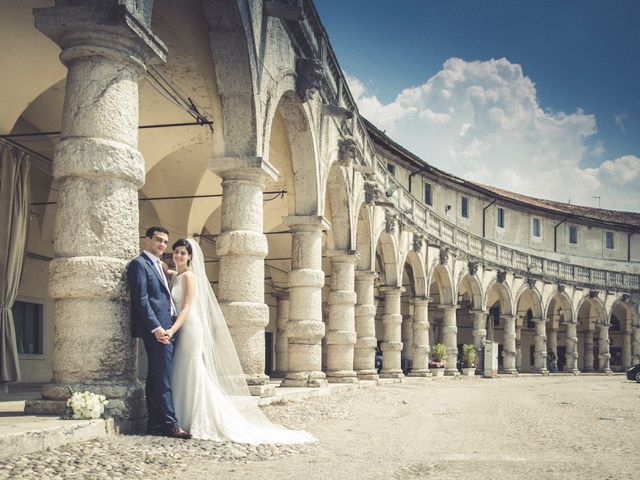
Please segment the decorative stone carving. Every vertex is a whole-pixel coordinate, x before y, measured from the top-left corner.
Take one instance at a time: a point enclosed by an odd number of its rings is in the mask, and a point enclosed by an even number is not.
[[[413,249],[415,252],[419,252],[422,248],[424,245],[424,238],[420,235],[414,234],[413,239]]]
[[[565,290],[565,285],[559,283],[557,286],[557,289],[558,293],[563,293]]]
[[[376,201],[380,198],[381,193],[379,189],[375,183],[369,182],[364,183],[365,195],[365,203],[369,205],[374,205]]]
[[[396,221],[397,221],[396,217],[391,211],[387,210],[385,214],[385,231],[388,233],[392,233],[395,231],[396,225]]]
[[[593,290],[589,291],[589,298],[592,299],[596,298],[598,296],[599,292],[596,290]]]
[[[630,299],[630,294],[626,293],[621,296],[621,301],[624,302],[628,302]]]
[[[478,262],[476,261],[470,261],[469,260],[468,265],[469,274],[473,276],[474,275],[477,273],[478,269]]]
[[[498,271],[497,274],[497,282],[500,283],[504,283],[504,282],[506,279],[507,272],[505,271]]]
[[[311,92],[320,90],[321,88],[323,76],[321,63],[316,59],[298,58],[296,62],[296,73],[297,77],[296,82],[296,92],[303,102],[308,100]]]
[[[349,136],[339,141],[339,162],[341,166],[348,167],[357,160],[357,146],[356,142],[354,138]]]
[[[534,288],[536,283],[536,279],[531,277],[526,279],[526,282],[529,288],[532,289]]]
[[[445,265],[448,261],[449,257],[449,249],[447,248],[441,247],[439,253],[439,262],[441,265]]]

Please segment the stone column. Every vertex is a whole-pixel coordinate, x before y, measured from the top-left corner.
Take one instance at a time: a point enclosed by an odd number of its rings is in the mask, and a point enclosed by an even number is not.
[[[633,337],[632,346],[632,364],[640,363],[640,326],[633,326],[632,329],[632,339]]]
[[[377,273],[373,271],[355,271],[355,288],[357,300],[355,308],[355,326],[357,339],[354,349],[354,368],[360,380],[378,380],[378,374],[375,365],[375,356],[377,343],[375,329],[375,316],[376,308],[374,302],[374,281],[377,277]]]
[[[288,342],[286,333],[286,329],[289,318],[289,293],[288,289],[273,294],[277,301],[276,326],[277,326],[275,346],[276,358],[276,371],[273,375],[280,376],[284,376],[287,371],[287,348]]]
[[[512,315],[503,315],[502,317],[504,324],[504,342],[502,356],[503,354],[503,373],[517,374],[516,363],[516,317]]]
[[[552,324],[550,326],[548,338],[548,350],[551,350],[557,358],[557,335],[558,331],[556,327],[555,329]]]
[[[566,330],[566,357],[565,371],[576,375],[580,373],[577,366],[578,354],[577,347],[578,343],[577,330],[577,322],[573,320],[565,320]]]
[[[583,372],[593,372],[594,368],[594,360],[593,339],[593,335],[594,331],[591,327],[592,325],[590,324],[585,332],[584,347]]]
[[[409,374],[412,377],[430,377],[431,373],[429,369],[429,356],[430,352],[429,331],[430,327],[428,317],[428,308],[429,298],[413,298],[414,311],[413,322],[413,343],[412,347],[413,359],[412,368]]]
[[[380,373],[380,378],[404,378],[401,368],[401,353],[402,349],[401,332],[402,315],[401,314],[401,294],[405,289],[401,287],[387,286],[380,289],[381,293],[385,295],[383,320],[384,332],[383,341],[381,347],[383,358],[383,367]]]
[[[328,297],[329,310],[328,321],[328,330],[326,335],[327,353],[327,380],[331,383],[357,383],[358,379],[354,370],[354,346],[356,342],[355,319],[355,312],[356,294],[354,288],[354,264],[358,257],[357,252],[331,251],[326,253],[331,257],[331,290]]]
[[[534,359],[534,371],[538,373],[548,374],[547,363],[547,348],[546,325],[546,318],[535,318],[531,320],[535,323],[535,329],[536,333],[535,336]]]
[[[413,331],[414,311],[412,299],[406,304],[406,314],[402,314],[401,333],[401,340],[403,345],[401,355],[401,364],[406,361],[409,366],[411,364],[413,343]],[[401,306],[401,312],[402,310],[402,304]]]
[[[622,369],[625,370],[632,365],[631,352],[631,333],[627,330],[622,333],[622,352],[621,357],[622,365]]]
[[[468,314],[472,315],[473,329],[472,331],[474,347],[476,351],[476,365],[477,371],[482,372],[484,369],[484,346],[487,335],[486,323],[487,319],[487,312],[482,310],[470,310]]]
[[[325,326],[322,320],[322,291],[325,281],[322,263],[323,230],[327,230],[330,225],[322,216],[290,216],[282,219],[292,232],[292,268],[289,274],[290,310],[287,332],[288,342],[288,370],[282,385],[288,387],[318,387],[326,385],[326,377],[322,369],[322,354],[321,343],[325,333]]]
[[[458,352],[457,343],[457,334],[456,311],[459,307],[456,305],[440,305],[440,307],[443,311],[442,330],[441,331],[442,341],[446,347],[447,353],[445,372],[445,376],[455,376],[459,374],[457,367]]]
[[[218,300],[231,334],[250,390],[253,395],[265,396],[274,391],[268,385],[269,378],[265,373],[265,329],[269,321],[269,308],[264,302],[264,259],[268,252],[268,243],[263,231],[263,192],[266,179],[277,179],[277,171],[260,157],[219,157],[209,161],[209,168],[222,178],[221,232],[216,239],[216,252],[220,259]]]
[[[128,261],[139,253],[138,190],[145,181],[145,161],[138,150],[138,82],[144,76],[147,62],[165,58],[166,48],[150,31],[150,5],[133,6],[131,2],[88,2],[90,7],[59,1],[63,6],[34,9],[35,26],[61,47],[60,60],[68,69],[62,118],[61,140],[55,148],[53,174],[59,189],[57,204],[54,250],[55,259],[50,262],[49,293],[55,303],[55,326],[52,382],[42,387],[42,400],[28,402],[25,409],[29,413],[62,414],[70,387],[75,391],[89,390],[106,396],[109,401],[106,412],[115,418],[123,431],[139,428],[145,415],[144,392],[136,377],[137,364],[136,343],[130,336],[128,295],[124,273]]]
[[[609,331],[610,325],[606,324],[601,324],[603,325],[599,325],[600,330],[599,333],[599,350],[600,370],[607,374],[611,374],[610,361],[611,356],[610,353],[610,344]]]
[[[516,320],[516,369],[519,373],[522,369],[522,360],[521,341],[521,337],[522,325],[518,325],[517,318]]]

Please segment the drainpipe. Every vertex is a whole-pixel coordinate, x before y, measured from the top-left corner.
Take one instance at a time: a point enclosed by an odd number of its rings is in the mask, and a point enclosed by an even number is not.
[[[627,261],[630,262],[631,260],[631,237],[634,233],[635,232],[630,232],[628,235],[628,256]]]
[[[428,164],[420,169],[410,174],[409,177],[408,190],[410,194],[412,191],[412,177],[419,173],[420,173],[428,169],[429,168]]]
[[[483,208],[482,217],[482,235],[484,239],[485,237],[485,222],[486,210],[495,203],[496,203],[497,199],[494,199],[493,201]]]
[[[568,218],[569,217],[565,217],[563,220],[554,226],[554,253],[557,253],[557,227],[565,223]]]

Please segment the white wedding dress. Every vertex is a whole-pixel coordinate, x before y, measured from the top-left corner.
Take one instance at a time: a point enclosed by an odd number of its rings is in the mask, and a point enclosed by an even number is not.
[[[269,443],[288,444],[313,442],[318,440],[305,431],[290,430],[270,422],[262,412],[250,394],[234,347],[228,329],[206,276],[201,250],[193,239],[189,239],[193,251],[192,268],[196,281],[196,292],[188,318],[179,330],[174,355],[171,381],[175,411],[180,426],[191,433],[194,438],[222,441],[228,440],[240,443],[257,444]],[[173,281],[172,296],[178,309],[182,307],[184,275],[177,275]]]

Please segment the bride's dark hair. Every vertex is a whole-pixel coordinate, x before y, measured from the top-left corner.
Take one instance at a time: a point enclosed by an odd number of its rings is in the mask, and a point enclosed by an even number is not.
[[[193,255],[192,248],[189,242],[185,239],[178,239],[172,246],[172,250],[174,250],[178,247],[185,247],[189,255],[193,258]],[[187,266],[190,266],[190,260],[187,261]]]

